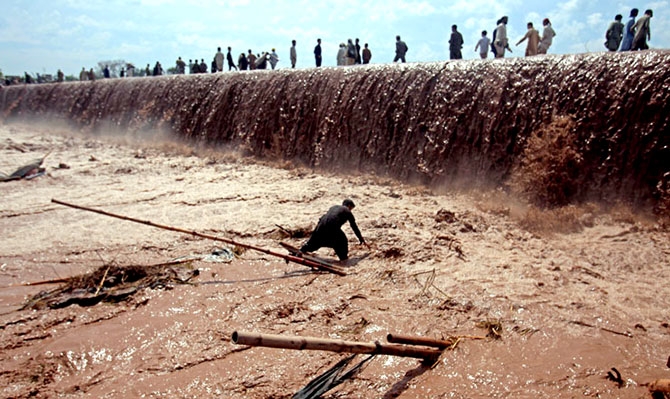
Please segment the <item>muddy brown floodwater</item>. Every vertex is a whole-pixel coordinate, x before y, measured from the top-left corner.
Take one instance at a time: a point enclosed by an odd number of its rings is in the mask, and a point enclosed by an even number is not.
[[[87,135],[54,125],[20,123],[0,125],[0,170],[8,172],[46,154],[46,176],[3,183],[0,211],[0,397],[122,398],[161,397],[287,398],[346,355],[334,353],[237,346],[230,340],[233,330],[384,343],[387,333],[438,338],[465,336],[452,350],[447,350],[431,369],[415,359],[377,355],[359,375],[328,392],[324,398],[417,398],[584,397],[649,398],[645,383],[670,376],[666,363],[670,352],[670,267],[670,237],[657,221],[622,207],[604,209],[593,203],[533,214],[501,191],[457,192],[406,184],[371,174],[330,174],[281,162],[263,162],[234,153],[192,149],[157,137],[144,141],[108,135]],[[303,239],[287,237],[277,225],[289,231],[309,230],[324,211],[347,196],[355,200],[358,224],[372,248],[357,246],[351,230],[345,226],[352,252],[345,277],[320,273],[253,251],[242,252],[230,262],[220,263],[197,257],[189,264],[201,272],[191,283],[142,289],[118,303],[103,302],[92,306],[73,305],[57,309],[24,307],[29,299],[60,284],[29,286],[25,283],[80,276],[104,266],[151,265],[227,247],[220,243],[57,205],[51,198],[281,251],[280,240],[299,245]],[[469,339],[488,335],[482,324],[500,324],[500,338]],[[622,374],[622,385],[605,378],[613,366]],[[318,256],[334,257],[328,249],[317,251]]]

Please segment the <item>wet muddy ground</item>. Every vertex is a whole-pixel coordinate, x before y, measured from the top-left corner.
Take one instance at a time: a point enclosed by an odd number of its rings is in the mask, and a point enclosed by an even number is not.
[[[670,353],[670,236],[653,218],[641,216],[624,207],[604,211],[592,203],[558,212],[532,213],[499,191],[467,193],[410,185],[375,175],[324,174],[283,162],[263,162],[228,152],[190,148],[155,137],[143,142],[115,136],[87,136],[56,126],[18,124],[0,126],[0,171],[8,172],[45,155],[46,177],[2,183],[0,212],[0,397],[90,397],[100,398],[165,397],[288,398],[345,354],[239,346],[230,342],[234,331],[385,342],[387,333],[437,338],[464,337],[430,368],[413,358],[378,356],[354,379],[345,382],[323,397],[390,398],[593,397],[650,398],[644,383],[670,376],[667,364]],[[228,263],[195,257],[188,265],[201,273],[189,283],[142,289],[120,302],[58,308],[23,308],[38,293],[58,288],[60,284],[24,285],[28,283],[78,276],[106,266],[154,265],[191,255],[205,255],[229,245],[53,204],[54,199],[218,236],[282,252],[280,240],[299,245],[305,239],[288,237],[282,229],[297,232],[311,229],[324,211],[349,196],[357,203],[354,213],[371,249],[359,246],[347,225],[352,258],[345,266],[347,277],[325,274],[257,252],[245,251]],[[484,324],[501,325],[500,337],[480,339],[488,334]],[[612,366],[622,374],[622,385],[605,378]],[[320,256],[333,258],[335,254],[322,248]]]

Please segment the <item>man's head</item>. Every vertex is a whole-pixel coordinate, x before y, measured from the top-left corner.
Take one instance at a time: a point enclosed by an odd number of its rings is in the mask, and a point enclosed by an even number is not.
[[[451,27],[453,32],[457,31],[457,25],[452,25],[452,27]]]
[[[345,199],[342,204],[344,206],[348,208],[350,209],[348,210],[352,210],[355,206],[354,202],[350,199]]]
[[[533,23],[532,22],[528,22],[527,24],[527,28],[530,29],[534,28],[533,27]]]
[[[649,17],[653,17],[653,11],[650,9],[649,9],[645,11],[645,15],[648,15]]]
[[[482,36],[486,36],[487,35],[487,31],[485,30],[481,32]]]
[[[624,17],[620,14],[617,14],[615,17],[615,21],[619,21],[619,23],[622,19]]]
[[[547,18],[546,17],[543,21],[543,25],[545,26],[550,25],[550,20]]]
[[[633,8],[630,13],[630,17],[637,17],[639,13],[639,10],[637,8]]]
[[[401,38],[398,34],[396,37],[397,42],[398,40],[399,42]]]

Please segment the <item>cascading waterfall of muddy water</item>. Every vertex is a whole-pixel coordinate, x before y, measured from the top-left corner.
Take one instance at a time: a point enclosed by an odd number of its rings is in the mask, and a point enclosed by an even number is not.
[[[124,130],[168,129],[180,137],[207,143],[242,147],[256,156],[288,159],[324,169],[373,171],[408,180],[437,185],[466,181],[472,185],[504,184],[523,155],[529,138],[558,118],[569,118],[572,141],[580,160],[572,199],[594,198],[630,201],[651,206],[665,196],[670,176],[670,51],[650,51],[628,54],[612,53],[540,57],[519,59],[412,64],[395,64],[317,69],[262,71],[121,79],[5,87],[0,92],[0,108],[3,120],[38,117],[64,119],[85,130],[94,131],[112,126]]]

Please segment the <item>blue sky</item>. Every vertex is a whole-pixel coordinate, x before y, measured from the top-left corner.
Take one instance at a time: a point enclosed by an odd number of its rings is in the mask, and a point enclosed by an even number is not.
[[[236,59],[241,52],[251,49],[256,53],[276,48],[280,58],[279,68],[289,67],[289,50],[292,38],[297,40],[298,68],[313,67],[313,49],[318,36],[323,40],[324,67],[335,65],[338,43],[359,37],[362,43],[369,43],[373,55],[372,63],[392,62],[396,33],[408,43],[408,62],[448,60],[448,42],[451,24],[457,24],[465,39],[463,54],[466,59],[477,58],[474,48],[482,30],[493,31],[496,20],[503,15],[509,15],[508,34],[513,44],[526,32],[526,22],[532,21],[539,28],[544,17],[550,18],[557,35],[550,53],[559,54],[604,51],[604,32],[616,13],[621,13],[626,21],[631,8],[653,9],[650,48],[670,48],[670,1],[567,0],[547,1],[507,0],[461,0],[443,1],[421,0],[340,0],[336,1],[302,0],[289,1],[279,0],[133,0],[129,1],[101,0],[4,0],[0,17],[0,70],[7,75],[17,75],[25,72],[54,74],[59,67],[68,75],[77,75],[82,67],[96,67],[98,61],[123,59],[140,67],[160,61],[165,68],[172,66],[179,55],[184,59],[203,58],[209,65],[218,46],[224,48],[231,46]],[[522,43],[511,56],[523,56],[525,48]]]

